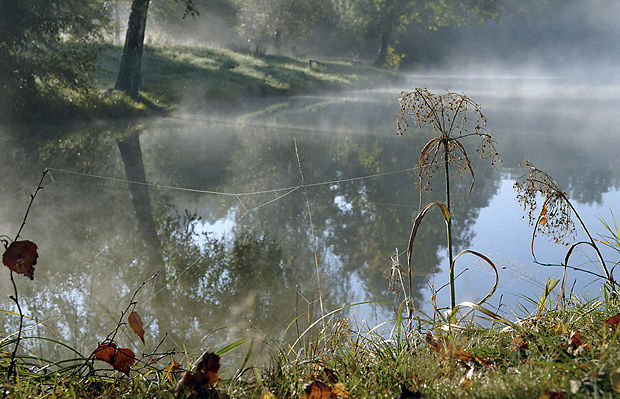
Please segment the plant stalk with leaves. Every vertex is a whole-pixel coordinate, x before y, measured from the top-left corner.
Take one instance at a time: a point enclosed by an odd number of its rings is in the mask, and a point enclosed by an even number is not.
[[[444,95],[436,95],[425,89],[417,88],[412,91],[402,93],[399,99],[401,110],[400,115],[396,117],[398,133],[403,136],[412,126],[407,122],[412,119],[413,125],[420,129],[430,125],[438,134],[423,147],[419,159],[420,199],[421,204],[422,190],[431,190],[430,181],[432,176],[442,168],[445,174],[446,200],[444,204],[439,204],[446,224],[448,255],[450,270],[450,286],[451,308],[455,308],[456,304],[455,296],[453,242],[451,209],[450,165],[457,167],[456,174],[460,175],[464,171],[468,171],[472,178],[470,193],[474,183],[474,167],[462,141],[471,137],[481,140],[476,150],[480,158],[489,158],[493,167],[501,160],[492,137],[484,128],[488,122],[482,113],[479,105],[464,95],[447,91]],[[410,238],[408,251],[409,271],[409,278],[411,281],[411,258],[415,231],[424,212],[419,212]]]
[[[531,243],[531,251],[535,262],[544,266],[563,266],[565,270],[569,268],[591,274],[595,276],[605,278],[613,291],[617,286],[613,277],[613,270],[609,269],[596,243],[584,222],[569,199],[568,195],[562,189],[558,182],[546,172],[539,169],[526,160],[520,165],[526,167],[530,170],[515,182],[514,187],[517,192],[517,199],[528,213],[530,224],[534,226]],[[563,265],[544,264],[537,260],[534,249],[534,242],[537,231],[551,236],[555,242],[568,245],[569,238],[575,237],[575,226],[572,218],[573,214],[589,240],[573,243],[568,250]],[[570,257],[577,246],[586,245],[592,247],[596,254],[603,270],[604,276],[598,273],[576,267],[572,267],[568,265]],[[544,198],[540,212],[537,212],[537,196]]]
[[[2,258],[3,264],[10,269],[10,277],[14,290],[14,294],[8,297],[16,304],[19,314],[19,325],[17,337],[15,341],[15,348],[11,355],[11,360],[7,374],[9,379],[16,377],[16,355],[20,344],[23,326],[24,315],[19,300],[18,290],[15,282],[13,272],[27,276],[32,280],[34,277],[34,266],[38,258],[37,245],[30,241],[18,241],[21,233],[26,223],[30,210],[39,191],[43,189],[43,181],[48,171],[46,169],[43,173],[40,181],[35,192],[31,195],[30,202],[26,211],[20,227],[14,239],[9,243],[9,239],[2,239],[6,249]]]

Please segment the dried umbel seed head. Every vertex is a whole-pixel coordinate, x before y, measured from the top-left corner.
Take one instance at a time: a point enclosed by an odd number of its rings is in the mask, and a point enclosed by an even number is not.
[[[517,192],[517,199],[523,206],[528,215],[530,225],[536,226],[534,234],[538,231],[551,237],[558,243],[566,244],[569,239],[575,237],[575,227],[571,218],[572,212],[568,196],[554,179],[547,173],[537,168],[526,160],[520,166],[528,167],[528,172],[515,181],[514,187]],[[539,211],[536,203],[539,198],[543,198],[543,203]]]
[[[463,143],[465,138],[476,137],[481,141],[475,151],[480,158],[489,158],[492,166],[497,166],[501,162],[501,158],[495,147],[495,143],[492,137],[485,129],[487,120],[482,113],[479,105],[463,94],[455,93],[447,91],[444,95],[435,95],[427,90],[418,88],[410,92],[402,92],[399,101],[401,109],[400,115],[396,117],[398,134],[403,135],[411,128],[410,121],[419,129],[429,126],[439,134],[428,142],[421,152],[419,162],[419,175],[421,181],[426,181],[425,189],[430,190],[430,179],[437,170],[444,168],[446,162],[457,166],[457,175],[468,170],[474,180],[473,166]]]

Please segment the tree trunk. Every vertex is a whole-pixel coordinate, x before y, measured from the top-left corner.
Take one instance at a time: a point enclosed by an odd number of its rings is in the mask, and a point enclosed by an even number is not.
[[[375,61],[375,65],[379,67],[383,67],[385,63],[387,56],[387,51],[389,43],[388,34],[383,34],[381,38],[381,44],[378,57]]]
[[[147,278],[159,271],[159,274],[156,284],[156,290],[160,290],[164,287],[164,283],[166,279],[165,272],[163,254],[155,223],[153,218],[152,211],[146,179],[139,138],[140,132],[135,132],[129,137],[123,140],[118,140],[118,144],[124,166],[127,179],[129,182],[129,189],[136,216],[139,231],[147,247],[148,263],[145,272],[149,275],[143,276]]]
[[[281,31],[278,29],[277,29],[274,36],[274,51],[276,55],[281,55],[281,41],[282,43],[281,35]]]
[[[151,0],[133,0],[128,25],[124,47],[121,63],[115,87],[115,89],[123,91],[133,98],[137,97],[139,92],[141,80],[141,62],[149,2]]]
[[[161,331],[167,332],[171,330],[170,315],[168,307],[170,294],[165,283],[167,279],[162,247],[152,213],[152,209],[147,185],[139,137],[140,130],[133,132],[127,139],[117,141],[123,163],[136,216],[138,229],[146,245],[146,263],[140,279],[144,281],[159,272],[154,282],[154,296],[152,304]]]

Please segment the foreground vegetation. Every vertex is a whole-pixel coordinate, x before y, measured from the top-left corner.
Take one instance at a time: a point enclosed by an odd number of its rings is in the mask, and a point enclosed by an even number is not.
[[[492,320],[484,327],[471,323],[451,324],[438,314],[431,318],[418,314],[412,319],[399,319],[389,334],[370,329],[360,330],[334,312],[324,328],[307,330],[292,347],[275,340],[225,348],[219,352],[223,359],[232,349],[247,354],[246,361],[255,355],[252,349],[267,344],[274,352],[270,367],[264,368],[245,363],[238,369],[224,369],[190,397],[273,398],[436,398],[527,398],[610,397],[620,390],[620,343],[618,339],[618,302],[609,298],[603,301],[542,296],[529,317],[511,321],[486,312]],[[8,379],[3,373],[2,384],[9,397],[104,398],[177,397],[177,381],[183,381],[181,371],[196,364],[193,358],[185,365],[170,362],[167,367],[148,364],[148,358],[142,358],[130,373],[116,372],[112,374],[103,361],[93,360],[92,356],[50,363],[44,359],[18,356],[17,379]],[[14,339],[5,339],[2,344],[5,352]],[[10,359],[4,354],[1,366],[7,367]]]

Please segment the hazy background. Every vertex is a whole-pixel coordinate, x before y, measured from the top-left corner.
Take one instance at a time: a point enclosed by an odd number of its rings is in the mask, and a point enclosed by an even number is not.
[[[550,73],[578,70],[595,75],[595,70],[613,68],[618,59],[618,46],[620,31],[617,17],[620,13],[620,4],[612,0],[504,0],[497,4],[495,18],[480,22],[470,15],[462,18],[465,23],[454,22],[446,26],[431,26],[432,21],[414,22],[406,25],[393,34],[391,43],[396,53],[405,55],[400,68],[407,69],[448,68],[475,71],[478,67],[492,68],[499,72],[501,68],[534,68]],[[227,48],[252,50],[258,47],[270,53],[277,52],[273,30],[279,15],[270,8],[277,9],[279,3],[294,3],[294,1],[232,1],[198,2],[201,13],[198,17],[181,18],[183,11],[182,3],[173,8],[172,2],[154,1],[147,28],[147,43],[213,45]],[[328,15],[320,17],[315,28],[302,36],[294,33],[290,27],[281,36],[280,53],[291,55],[293,46],[300,53],[313,56],[332,55],[362,57],[373,61],[381,42],[379,37],[364,32],[364,22],[360,19],[344,27],[343,16]],[[119,40],[124,40],[124,24],[127,19],[127,4],[121,3],[118,7]]]

